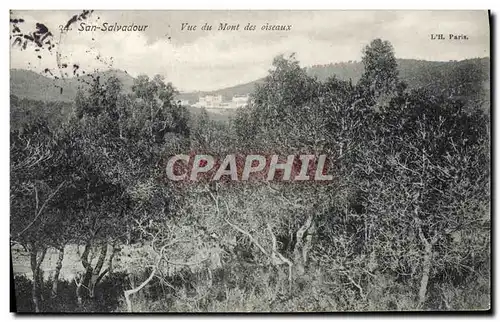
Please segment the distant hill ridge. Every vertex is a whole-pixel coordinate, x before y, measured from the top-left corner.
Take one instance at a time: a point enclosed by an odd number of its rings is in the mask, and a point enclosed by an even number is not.
[[[480,82],[489,89],[490,58],[476,58],[459,61],[440,62],[409,59],[398,59],[398,67],[401,78],[412,88],[438,83],[443,84],[451,79],[459,77],[465,82]],[[24,98],[47,101],[73,101],[79,88],[85,88],[91,79],[90,75],[64,79],[55,79],[44,76],[35,72],[21,69],[11,69],[10,78],[11,94]],[[364,70],[362,62],[351,61],[347,62],[311,66],[306,68],[309,75],[317,77],[320,81],[332,76],[345,80],[351,79],[354,83],[358,81]],[[197,101],[198,97],[204,95],[222,95],[225,99],[229,99],[235,95],[243,95],[252,92],[257,84],[262,83],[264,79],[262,78],[251,82],[218,90],[184,93],[178,94],[178,99],[188,100],[193,103]],[[122,83],[125,91],[130,92],[135,79],[123,70],[109,70],[98,73],[104,80],[113,76],[118,78]]]

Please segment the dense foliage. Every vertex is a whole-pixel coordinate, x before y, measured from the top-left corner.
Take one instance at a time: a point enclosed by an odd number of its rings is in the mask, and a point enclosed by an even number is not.
[[[36,311],[324,311],[444,309],[488,309],[490,305],[490,152],[489,111],[484,109],[483,84],[452,87],[449,83],[410,89],[400,78],[392,44],[377,38],[363,50],[364,72],[356,84],[332,76],[324,80],[311,76],[294,57],[276,57],[267,77],[255,88],[249,105],[228,122],[212,121],[205,111],[195,116],[175,101],[176,90],[160,76],[135,78],[131,93],[124,92],[118,78],[96,79],[90,89],[77,94],[71,113],[61,114],[58,104],[11,98],[11,240],[29,251],[33,279],[16,278],[19,310]],[[175,183],[165,180],[164,166],[169,155],[201,151],[216,155],[255,152],[270,154],[327,154],[335,179],[328,183],[287,184],[278,182],[227,183]],[[66,248],[77,244],[81,272],[71,281],[60,281],[59,275]],[[44,280],[41,265],[49,249],[57,249],[60,255],[53,275]],[[474,81],[463,67],[461,77]]]

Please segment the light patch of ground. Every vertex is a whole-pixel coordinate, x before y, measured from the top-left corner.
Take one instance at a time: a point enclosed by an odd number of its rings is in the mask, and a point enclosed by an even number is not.
[[[119,252],[116,253],[113,262],[113,271],[133,273],[141,271],[146,267],[156,262],[157,260],[156,256],[149,245],[124,245]],[[189,263],[189,265],[181,265],[164,263],[162,269],[167,275],[171,275],[184,267],[189,267],[193,272],[203,267],[215,268],[220,266],[220,256],[221,248],[209,248],[201,248],[196,252],[189,255],[183,258],[179,258],[178,254],[172,253],[166,257],[173,262],[180,262]],[[84,249],[84,245],[78,246],[74,244],[66,246],[60,275],[60,279],[69,280],[73,280],[77,273],[85,271],[81,261],[80,256]],[[32,275],[29,253],[20,245],[11,245],[13,271],[15,275],[24,275],[31,279]],[[45,280],[53,276],[59,255],[57,250],[49,248],[41,266]],[[88,257],[94,267],[98,260],[99,249],[97,247]],[[108,246],[108,250],[103,270],[108,267],[108,261],[111,254],[111,246]]]

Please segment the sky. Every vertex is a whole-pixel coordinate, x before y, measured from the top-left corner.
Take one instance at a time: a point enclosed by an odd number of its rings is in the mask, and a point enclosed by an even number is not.
[[[148,26],[144,31],[81,31],[81,22],[72,25],[72,29],[64,33],[60,33],[60,26],[65,24],[77,11],[11,11],[11,18],[23,18],[25,23],[19,24],[22,32],[35,30],[36,21],[45,24],[54,35],[56,50],[35,52],[35,46],[28,46],[25,50],[15,47],[11,49],[11,68],[21,68],[41,72],[47,68],[58,73],[57,54],[60,54],[60,63],[77,64],[85,71],[115,69],[126,70],[133,78],[143,73],[151,77],[160,73],[180,91],[202,91],[219,89],[249,82],[265,76],[271,67],[273,58],[278,55],[295,53],[302,67],[361,59],[362,50],[372,39],[379,38],[390,41],[395,49],[396,57],[440,61],[458,60],[480,57],[489,57],[489,24],[487,11],[241,11],[108,11],[94,11],[88,19],[83,21],[87,26],[108,24]],[[218,30],[220,23],[239,24],[239,30]],[[261,30],[265,26],[290,26],[290,30]],[[468,40],[449,40],[449,34],[466,35]],[[444,34],[446,40],[431,40],[431,34]],[[181,28],[186,23],[198,27],[194,31]],[[205,23],[212,26],[212,31],[200,30]],[[256,29],[252,31],[243,29],[248,24],[255,25]]]

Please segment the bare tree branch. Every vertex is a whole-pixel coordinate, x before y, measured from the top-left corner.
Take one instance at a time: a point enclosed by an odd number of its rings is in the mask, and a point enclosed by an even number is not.
[[[224,219],[226,223],[227,223],[233,228],[243,234],[247,236],[261,251],[261,252],[267,256],[269,256],[269,255],[263,247],[255,240],[251,234],[246,231],[242,229],[236,225],[230,222],[226,219]]]
[[[34,219],[19,233],[18,232],[18,237],[19,237],[33,225],[42,213],[48,203],[55,195],[61,188],[65,183],[67,181],[63,181],[47,198],[42,205],[38,211],[35,215]],[[38,206],[38,193],[36,189],[35,187],[37,203]]]

